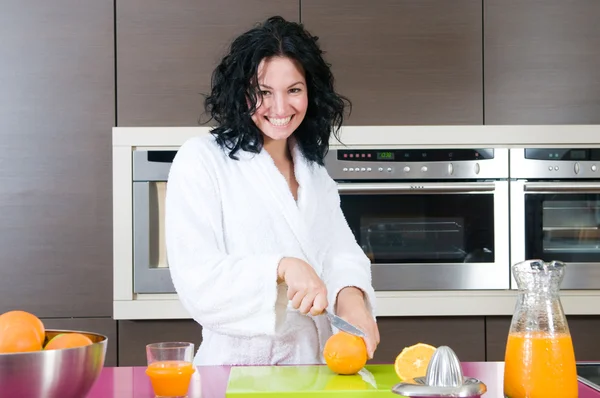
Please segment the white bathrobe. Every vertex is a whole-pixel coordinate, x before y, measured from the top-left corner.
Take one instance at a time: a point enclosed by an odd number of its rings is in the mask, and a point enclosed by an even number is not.
[[[165,221],[167,254],[173,282],[183,306],[203,328],[203,339],[194,361],[195,365],[323,364],[322,348],[333,331],[327,316],[303,315],[292,308],[286,295],[286,284],[277,285],[277,267],[282,257],[297,257],[309,263],[325,283],[328,291],[329,311],[333,313],[336,295],[345,286],[356,286],[365,292],[368,307],[374,315],[375,296],[371,283],[371,263],[357,243],[341,211],[337,186],[322,166],[308,163],[296,146],[292,145],[295,175],[299,184],[298,201],[294,200],[286,181],[266,151],[256,154],[241,151],[237,153],[240,160],[232,160],[216,143],[212,134],[190,139],[181,146],[172,164],[167,185]]]

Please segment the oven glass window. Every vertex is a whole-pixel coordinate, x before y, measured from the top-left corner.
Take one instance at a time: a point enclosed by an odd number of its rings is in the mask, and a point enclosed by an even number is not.
[[[599,231],[600,219],[600,195],[596,194],[535,194],[526,196],[526,258],[539,258],[545,261],[557,260],[567,262],[594,262],[600,260],[600,235]]]
[[[494,263],[494,194],[400,194],[357,195],[341,193],[342,210],[359,244],[373,263]]]

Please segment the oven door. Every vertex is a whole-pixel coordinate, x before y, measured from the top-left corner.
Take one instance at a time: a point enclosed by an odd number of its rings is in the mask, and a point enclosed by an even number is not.
[[[371,261],[374,288],[381,291],[406,290],[508,289],[509,285],[508,181],[495,182],[449,183],[396,183],[392,182],[366,183],[343,182],[338,184],[342,210],[357,241]]]
[[[133,291],[138,294],[163,293],[176,293],[168,266],[164,234],[164,213],[167,181],[170,168],[176,151],[137,150],[133,154],[133,179],[132,183],[133,205]]]
[[[513,181],[511,187],[512,237],[512,263],[535,258],[547,261],[557,260],[569,264],[561,285],[562,289],[600,289],[600,182],[539,182]]]

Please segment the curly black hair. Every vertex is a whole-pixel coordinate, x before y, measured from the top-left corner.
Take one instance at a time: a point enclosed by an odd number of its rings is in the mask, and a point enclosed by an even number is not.
[[[302,66],[307,84],[308,104],[306,115],[302,122],[293,134],[305,159],[323,165],[325,156],[328,151],[331,132],[339,140],[338,132],[343,123],[345,106],[351,107],[351,101],[334,91],[334,79],[329,65],[322,57],[323,52],[317,43],[318,37],[310,34],[301,24],[287,21],[279,16],[274,16],[236,38],[232,43],[227,54],[213,72],[211,83],[211,92],[205,97],[204,109],[218,124],[211,132],[220,146],[229,151],[229,158],[236,159],[235,153],[241,149],[248,152],[259,153],[264,143],[262,134],[251,118],[256,109],[261,92],[258,86],[258,66],[263,59],[275,56],[283,56],[295,60]]]

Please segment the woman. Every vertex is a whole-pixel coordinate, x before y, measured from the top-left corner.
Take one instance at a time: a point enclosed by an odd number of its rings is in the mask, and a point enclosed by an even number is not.
[[[358,245],[340,209],[337,187],[323,166],[331,131],[341,127],[345,102],[333,89],[333,77],[314,38],[298,24],[274,17],[237,38],[213,74],[212,90],[205,103],[206,109],[219,124],[209,135],[190,139],[181,146],[171,167],[166,198],[166,244],[172,279],[182,304],[203,328],[203,339],[194,361],[196,365],[323,364],[322,350],[333,329],[323,310],[335,313],[363,330],[369,356],[373,354],[380,339],[373,309],[375,298],[371,283],[370,262]]]

